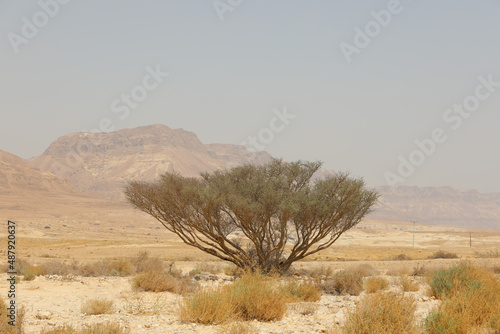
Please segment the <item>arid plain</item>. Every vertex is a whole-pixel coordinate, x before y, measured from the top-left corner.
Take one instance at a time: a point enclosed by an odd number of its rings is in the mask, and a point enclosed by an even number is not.
[[[227,284],[234,279],[228,272],[228,265],[207,254],[187,246],[151,217],[132,208],[121,196],[123,187],[129,179],[152,179],[169,170],[184,171],[188,175],[250,162],[261,163],[270,158],[264,153],[252,154],[235,145],[204,145],[191,133],[162,126],[152,126],[107,134],[101,150],[85,157],[78,168],[59,175],[49,168],[65,161],[64,149],[78,146],[85,134],[73,134],[60,138],[40,157],[28,161],[0,150],[0,219],[15,221],[16,261],[35,268],[96,268],[98,263],[118,261],[125,264],[137,261],[138,255],[147,251],[150,258],[160,258],[164,270],[175,270],[181,275],[187,275],[192,283],[204,286],[219,286]],[[440,302],[429,294],[425,273],[467,261],[500,273],[500,228],[485,229],[490,226],[497,227],[500,210],[499,194],[480,194],[474,191],[462,191],[449,188],[408,188],[383,189],[382,199],[374,214],[344,234],[332,247],[294,264],[291,280],[323,282],[333,272],[362,270],[368,277],[381,278],[388,283],[387,290],[412,296],[416,299],[416,319],[421,322]],[[134,333],[236,333],[222,326],[203,325],[180,321],[178,312],[183,296],[169,292],[146,292],[133,290],[134,269],[126,275],[119,271],[106,275],[83,275],[67,270],[58,274],[39,272],[28,280],[21,279],[17,284],[16,301],[25,308],[25,333],[38,333],[67,325],[78,328],[111,320]],[[290,303],[282,320],[271,322],[251,321],[249,325],[255,333],[322,333],[334,331],[344,324],[348,314],[367,293],[364,289],[359,295],[341,294],[324,294],[314,303]],[[113,310],[101,315],[87,315],[80,307],[92,298],[105,298],[113,302]],[[7,258],[7,223],[0,231],[0,256]],[[8,287],[7,274],[1,274],[0,293],[6,301]],[[457,257],[433,259],[439,250]],[[403,275],[416,291],[406,291],[402,284]],[[420,222],[415,223],[401,217],[421,217]],[[470,228],[445,226],[447,221]]]

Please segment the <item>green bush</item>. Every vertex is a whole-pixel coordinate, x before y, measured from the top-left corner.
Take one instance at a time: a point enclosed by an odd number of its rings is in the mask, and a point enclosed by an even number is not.
[[[433,294],[442,300],[441,306],[426,318],[425,323],[426,331],[431,334],[466,334],[479,328],[500,332],[500,283],[494,274],[485,269],[477,268],[468,263],[463,263],[445,270],[435,272],[431,279],[430,283]]]

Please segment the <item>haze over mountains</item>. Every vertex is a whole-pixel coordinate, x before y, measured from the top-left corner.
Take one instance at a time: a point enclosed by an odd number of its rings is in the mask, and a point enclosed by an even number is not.
[[[54,141],[42,155],[30,160],[43,171],[49,171],[65,179],[77,190],[97,197],[116,200],[124,198],[123,187],[127,180],[153,180],[167,171],[175,171],[187,176],[198,176],[200,172],[213,171],[218,169],[229,168],[246,163],[259,164],[269,161],[272,157],[266,152],[251,153],[242,146],[221,144],[203,144],[194,133],[178,129],[174,130],[164,125],[154,125],[106,133],[97,134],[83,133],[75,133],[66,135]]]
[[[269,161],[272,157],[266,152],[249,152],[243,146],[220,144],[203,144],[194,133],[179,129],[175,130],[163,125],[154,125],[100,134],[74,133],[63,136],[52,143],[42,155],[27,161],[6,152],[0,151],[0,194],[32,194],[35,201],[41,196],[63,194],[70,196],[78,201],[90,201],[90,196],[110,200],[123,200],[122,189],[127,180],[153,180],[163,173],[169,171],[175,171],[187,176],[197,176],[201,172],[227,168],[246,163],[260,164]],[[448,226],[486,228],[500,228],[500,193],[481,194],[474,190],[459,190],[448,187],[430,187],[424,188],[400,186],[402,187],[376,187],[381,196],[376,209],[368,218],[373,219],[391,221],[417,221],[424,224]],[[124,208],[124,203],[117,202],[115,208]],[[321,174],[325,175],[334,172],[323,169]],[[101,205],[97,198],[91,205]]]

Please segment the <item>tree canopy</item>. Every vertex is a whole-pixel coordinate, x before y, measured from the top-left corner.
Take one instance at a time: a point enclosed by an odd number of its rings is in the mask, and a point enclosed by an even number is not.
[[[358,224],[371,210],[378,197],[375,191],[366,189],[363,179],[352,178],[346,173],[340,173],[321,179],[313,180],[313,176],[321,166],[321,162],[287,162],[276,159],[265,165],[246,165],[210,173],[202,173],[200,178],[184,177],[176,173],[165,173],[156,183],[130,181],[124,190],[130,204],[154,217],[168,230],[176,234],[187,244],[243,268],[250,267],[266,271],[274,270],[286,271],[292,263],[329,247],[346,231]]]

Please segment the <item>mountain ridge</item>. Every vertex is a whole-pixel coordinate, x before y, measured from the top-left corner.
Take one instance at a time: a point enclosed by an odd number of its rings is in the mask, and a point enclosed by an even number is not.
[[[163,125],[154,125],[101,134],[81,133],[68,134],[59,138],[50,145],[43,154],[28,161],[0,150],[0,177],[3,181],[0,185],[0,190],[14,192],[18,188],[22,190],[33,189],[45,191],[82,193],[86,195],[104,199],[123,200],[123,187],[128,180],[138,180],[151,181],[167,171],[176,171],[185,176],[198,176],[200,172],[213,171],[218,169],[229,168],[246,163],[262,164],[270,160],[272,156],[265,152],[250,153],[243,146],[227,144],[203,144],[194,133],[180,129],[172,129]],[[381,195],[374,211],[366,218],[375,220],[394,221],[416,221],[423,224],[446,226],[481,228],[500,228],[500,193],[481,193],[476,190],[463,190],[450,187],[379,186],[375,188]],[[319,177],[331,175],[334,171],[322,169]],[[16,164],[20,166],[17,172],[12,171]],[[93,146],[85,152],[85,144]],[[79,159],[80,163],[69,167]],[[6,172],[8,164],[11,172]]]

